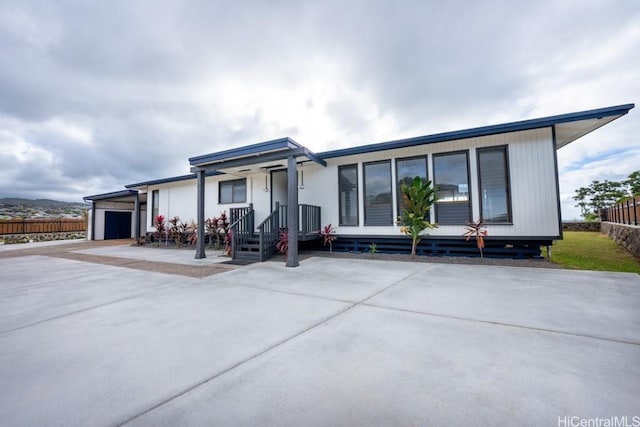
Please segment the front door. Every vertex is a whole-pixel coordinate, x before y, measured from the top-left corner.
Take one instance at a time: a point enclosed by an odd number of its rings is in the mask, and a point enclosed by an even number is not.
[[[271,202],[272,210],[275,209],[276,201],[281,205],[287,205],[287,172],[285,168],[284,170],[271,171],[271,188],[272,186]]]

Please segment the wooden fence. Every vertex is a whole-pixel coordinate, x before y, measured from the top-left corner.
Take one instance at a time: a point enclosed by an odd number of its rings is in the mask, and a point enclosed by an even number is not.
[[[9,234],[25,234],[46,233],[69,232],[85,232],[87,227],[86,219],[49,218],[46,219],[0,220],[0,235]]]
[[[634,225],[640,225],[640,195],[622,202],[618,203],[613,206],[604,209],[602,217],[602,220],[615,223]]]

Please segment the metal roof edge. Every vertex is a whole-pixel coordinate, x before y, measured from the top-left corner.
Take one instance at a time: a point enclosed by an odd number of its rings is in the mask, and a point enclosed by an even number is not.
[[[275,150],[289,148],[289,149],[304,148],[304,147],[295,141],[288,137],[285,137],[253,144],[246,146],[238,147],[222,151],[210,153],[189,158],[190,165],[195,165],[239,157],[259,153],[265,151]]]
[[[547,127],[557,124],[602,117],[627,114],[636,105],[632,103],[615,106],[545,117],[467,129],[390,141],[317,153],[318,156],[324,159],[401,148],[424,144],[428,144],[475,137]]]
[[[117,191],[88,196],[83,197],[83,200],[87,201],[104,200],[102,199],[116,198],[125,197],[137,194],[138,192],[134,190],[121,190]]]
[[[125,188],[131,189],[129,188],[142,187],[152,185],[158,185],[167,183],[183,181],[192,179],[196,179],[196,174],[192,174],[170,177],[152,180],[146,181],[125,185]],[[215,171],[205,173],[205,176],[210,176],[221,175],[224,173]]]

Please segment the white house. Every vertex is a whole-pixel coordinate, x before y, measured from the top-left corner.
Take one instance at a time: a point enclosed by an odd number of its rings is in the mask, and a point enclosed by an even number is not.
[[[297,229],[300,233],[290,233],[288,265],[297,265],[298,243],[317,239],[320,225],[333,224],[336,228],[338,250],[364,250],[373,242],[383,251],[408,251],[410,245],[397,222],[400,203],[399,184],[404,179],[419,176],[432,181],[438,190],[438,201],[430,213],[432,222],[439,224],[420,245],[419,252],[444,254],[470,250],[462,236],[469,221],[484,221],[488,230],[487,251],[491,254],[539,255],[541,247],[563,237],[558,184],[557,150],[590,132],[628,113],[635,104],[618,106],[367,145],[318,153],[314,153],[291,139],[284,138],[190,158],[191,174],[130,184],[123,191],[84,197],[93,203],[90,238],[99,239],[141,236],[154,231],[152,219],[159,214],[204,223],[205,218],[216,216],[222,211],[247,214],[251,205],[251,215],[236,225],[236,239],[249,233],[254,241],[237,241],[236,256],[248,255],[241,246],[258,246],[257,228],[264,219],[270,218],[262,228],[264,245],[271,246],[279,228]],[[200,227],[196,257],[204,257],[204,228]]]

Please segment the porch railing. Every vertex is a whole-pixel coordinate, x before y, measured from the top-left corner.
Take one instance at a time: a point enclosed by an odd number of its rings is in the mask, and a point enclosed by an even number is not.
[[[319,233],[321,229],[321,208],[317,206],[305,204],[298,204],[298,232],[304,235],[315,233]],[[280,215],[279,216],[280,228],[288,228],[287,215],[287,205],[280,205],[279,208]]]
[[[280,214],[280,210],[279,203],[276,202],[276,206],[269,216],[258,225],[260,257],[260,261],[264,261],[269,257],[274,254],[276,245],[279,238],[280,224],[279,218]]]
[[[230,218],[243,214],[231,222],[229,229],[231,233],[232,253],[232,258],[236,260],[237,251],[241,246],[249,243],[249,239],[253,237],[254,223],[254,213],[253,206],[251,205],[247,208],[234,208],[230,209]]]
[[[229,212],[229,222],[232,223],[236,222],[239,219],[248,213],[248,212],[253,211],[253,205],[252,203],[248,205],[250,206],[244,207],[234,208],[230,208]],[[253,227],[251,227],[251,230],[253,230]]]

